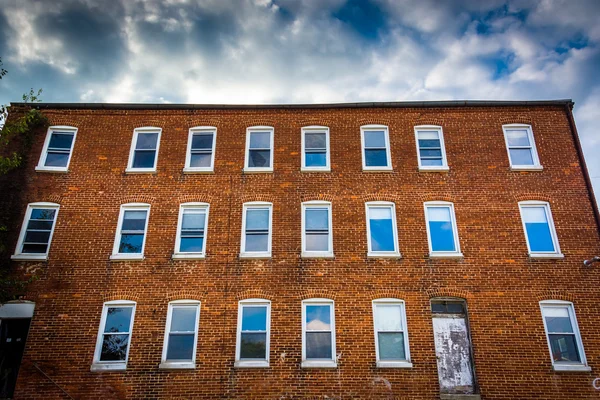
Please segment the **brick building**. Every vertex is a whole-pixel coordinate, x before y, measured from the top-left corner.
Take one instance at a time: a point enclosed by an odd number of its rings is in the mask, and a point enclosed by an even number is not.
[[[444,102],[247,106],[89,104],[40,104],[50,127],[36,133],[22,186],[23,201],[11,231],[14,270],[38,275],[24,300],[0,308],[2,323],[31,321],[15,392],[17,399],[232,398],[283,399],[301,398],[488,399],[596,399],[600,397],[600,312],[600,265],[583,266],[583,261],[600,254],[599,220],[568,100],[520,102]],[[15,114],[25,105],[13,104]]]

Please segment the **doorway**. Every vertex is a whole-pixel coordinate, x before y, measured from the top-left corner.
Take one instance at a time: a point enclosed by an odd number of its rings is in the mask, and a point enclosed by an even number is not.
[[[0,398],[12,398],[14,393],[16,382],[24,351],[33,312],[34,303],[8,303],[0,306]]]

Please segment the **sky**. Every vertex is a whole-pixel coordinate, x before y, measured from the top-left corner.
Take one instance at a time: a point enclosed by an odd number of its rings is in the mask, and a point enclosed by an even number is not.
[[[600,193],[600,135],[595,127],[600,115],[600,0],[232,0],[0,0],[0,56],[8,73],[0,82],[0,105],[19,100],[31,88],[43,88],[42,100],[49,102],[231,103],[239,104],[435,100],[528,100],[573,98],[575,118],[597,197]]]

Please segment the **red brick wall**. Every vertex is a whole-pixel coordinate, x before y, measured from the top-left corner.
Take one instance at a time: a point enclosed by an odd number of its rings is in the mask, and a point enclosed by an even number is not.
[[[16,392],[17,399],[67,397],[33,366],[33,362],[74,398],[246,398],[269,399],[314,398],[367,398],[436,399],[439,395],[429,298],[439,295],[461,296],[467,299],[477,379],[483,399],[529,398],[544,399],[600,398],[591,381],[600,375],[600,267],[583,267],[582,260],[600,253],[600,241],[582,171],[564,108],[549,107],[197,110],[45,110],[52,123],[79,127],[69,174],[35,173],[34,168],[43,145],[45,131],[35,138],[25,186],[25,200],[18,212],[23,216],[27,202],[56,201],[61,205],[48,263],[19,262],[15,267],[37,272],[40,279],[30,286],[29,299],[37,303]],[[545,299],[567,299],[573,301],[591,373],[561,373],[553,372],[538,302]],[[301,301],[314,296],[335,299],[337,350],[341,357],[337,370],[301,370]],[[103,302],[118,299],[138,301],[127,370],[119,372],[90,372]],[[413,369],[376,369],[371,300],[386,296],[405,300]],[[261,297],[272,301],[270,369],[234,369],[238,299]],[[201,300],[196,370],[176,371],[159,370],[168,302],[177,299]],[[517,203],[523,200],[549,200],[564,260],[529,260]],[[332,201],[335,260],[301,260],[300,202],[323,198]],[[144,262],[109,262],[121,203],[144,201],[151,204]],[[429,260],[423,205],[426,200],[453,201],[464,260]],[[205,261],[171,261],[180,202],[203,201],[211,203]],[[242,202],[263,199],[273,203],[273,257],[268,260],[239,260]],[[368,259],[364,202],[375,199],[395,202],[401,260]],[[531,123],[543,172],[516,172],[510,171],[501,124]],[[189,127],[208,124],[218,128],[214,175],[182,175]],[[332,173],[300,173],[300,128],[309,124],[330,127]],[[423,124],[443,125],[449,173],[418,172],[413,126]],[[360,126],[372,123],[389,125],[393,172],[361,172]],[[247,126],[268,125],[275,127],[274,174],[242,174]],[[156,174],[125,175],[133,130],[144,125],[163,128]],[[14,226],[11,233],[15,243],[20,226]]]

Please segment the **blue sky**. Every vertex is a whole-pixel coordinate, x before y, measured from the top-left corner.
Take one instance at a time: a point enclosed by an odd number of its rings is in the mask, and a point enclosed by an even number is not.
[[[52,1],[0,0],[0,55],[9,73],[0,83],[0,104],[17,100],[31,88],[44,88],[43,101],[56,102],[249,103],[295,103],[470,99],[541,99],[572,98],[575,102],[575,116],[596,193],[600,193],[600,136],[595,125],[600,115],[600,1],[596,0],[412,0],[259,0],[235,1],[213,0],[56,0]]]

